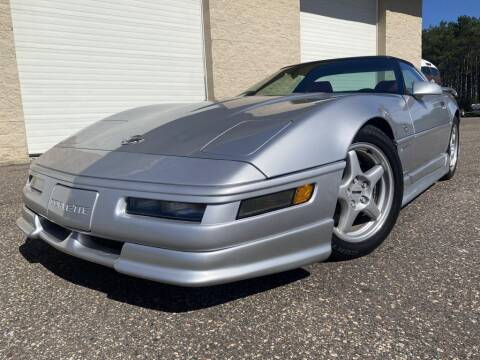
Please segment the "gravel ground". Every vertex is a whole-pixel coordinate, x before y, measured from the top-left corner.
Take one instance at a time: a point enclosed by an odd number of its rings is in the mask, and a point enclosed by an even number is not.
[[[120,275],[109,269],[64,255],[40,241],[25,240],[14,223],[20,212],[21,190],[26,177],[27,166],[11,166],[0,168],[0,338],[0,358],[24,359],[92,359],[96,358],[227,359],[345,358],[354,359],[480,359],[480,171],[480,119],[464,119],[462,126],[462,157],[456,177],[451,181],[438,183],[403,210],[394,231],[380,248],[371,255],[351,261],[320,263],[278,275],[210,288],[188,289],[164,285]]]

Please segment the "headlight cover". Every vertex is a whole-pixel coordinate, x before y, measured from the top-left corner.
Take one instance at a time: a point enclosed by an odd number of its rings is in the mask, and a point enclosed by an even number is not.
[[[130,197],[126,199],[127,204],[126,211],[128,214],[176,220],[195,222],[201,222],[206,208],[205,204],[192,203],[174,202],[150,199],[136,198]]]
[[[242,201],[239,208],[237,219],[241,219],[250,217],[281,209],[302,204],[309,201],[313,195],[314,185],[312,184],[307,184],[296,188],[248,199]]]

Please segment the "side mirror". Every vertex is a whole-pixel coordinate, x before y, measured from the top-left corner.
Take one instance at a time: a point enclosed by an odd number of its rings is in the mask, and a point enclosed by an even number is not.
[[[414,82],[413,87],[413,96],[418,97],[426,96],[427,95],[442,95],[443,93],[442,87],[435,83],[427,82]]]

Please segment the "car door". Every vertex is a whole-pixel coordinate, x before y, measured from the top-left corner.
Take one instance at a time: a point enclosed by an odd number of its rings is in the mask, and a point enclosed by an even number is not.
[[[415,149],[415,158],[411,160],[414,168],[412,175],[412,181],[414,182],[443,165],[442,158],[446,152],[451,128],[451,123],[447,105],[448,99],[446,95],[429,95],[418,97],[413,96],[413,83],[427,80],[412,66],[404,62],[400,62],[401,71],[404,79],[406,92],[404,97],[411,115],[415,133],[415,139],[413,145]]]

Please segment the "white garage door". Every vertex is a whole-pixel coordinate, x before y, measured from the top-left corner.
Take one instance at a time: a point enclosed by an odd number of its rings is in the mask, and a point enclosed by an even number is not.
[[[301,52],[302,62],[344,57],[373,55],[377,55],[377,0],[301,0]]]
[[[205,98],[202,19],[200,0],[11,0],[15,41],[29,152],[33,154],[42,152],[71,134],[99,119],[128,108],[156,103],[201,101]]]

